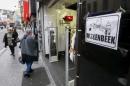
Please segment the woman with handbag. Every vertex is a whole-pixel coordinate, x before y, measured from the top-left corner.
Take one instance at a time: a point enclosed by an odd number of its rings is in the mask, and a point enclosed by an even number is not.
[[[26,36],[25,34],[22,40],[21,41],[21,45],[20,43],[21,48],[22,58],[25,63],[27,67],[27,68],[24,74],[25,77],[30,77],[30,73],[33,72],[32,66],[33,62],[33,59],[36,55],[37,57],[37,51],[38,53],[37,48],[37,41],[34,37],[33,35],[32,37],[32,31],[30,30],[28,30]]]

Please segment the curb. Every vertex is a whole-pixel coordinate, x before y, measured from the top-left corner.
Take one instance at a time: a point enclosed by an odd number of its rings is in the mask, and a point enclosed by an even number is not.
[[[4,48],[0,50],[0,57],[1,55],[6,49],[7,48],[5,48]]]

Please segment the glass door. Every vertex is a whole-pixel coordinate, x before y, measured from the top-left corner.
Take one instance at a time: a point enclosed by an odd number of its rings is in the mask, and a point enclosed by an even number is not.
[[[49,61],[52,62],[58,61],[57,48],[57,28],[55,27],[48,27],[49,32],[48,30],[49,36]]]

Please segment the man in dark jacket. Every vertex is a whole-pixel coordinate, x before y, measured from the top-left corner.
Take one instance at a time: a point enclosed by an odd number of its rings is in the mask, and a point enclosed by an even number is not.
[[[12,29],[7,29],[7,31],[9,32],[5,33],[3,40],[3,41],[5,44],[5,49],[8,45],[9,47],[11,52],[11,56],[12,54],[14,57],[14,53],[16,44],[16,40],[18,36],[18,34],[14,33],[16,34],[14,34]]]

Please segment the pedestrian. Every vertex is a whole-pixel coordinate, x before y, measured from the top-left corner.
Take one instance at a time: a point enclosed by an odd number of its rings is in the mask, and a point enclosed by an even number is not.
[[[17,33],[16,29],[13,29],[13,33],[14,41],[14,46],[17,46],[17,42],[19,41],[18,35],[18,31]]]
[[[25,35],[24,36],[22,40],[21,41],[21,49],[22,55],[24,58],[25,63],[27,67],[27,68],[24,74],[24,77],[30,77],[30,73],[33,72],[32,66],[33,62],[33,60],[36,56],[37,58],[37,51],[38,53],[37,48],[37,44],[38,44],[36,39],[35,38],[32,34],[32,31],[30,30],[26,32],[28,33]]]
[[[13,30],[9,28],[8,30],[7,28],[7,33],[5,33],[3,40],[3,41],[5,44],[5,49],[8,45],[9,46],[11,53],[11,55],[15,56],[14,53],[16,44],[15,40],[15,36],[13,34]]]

